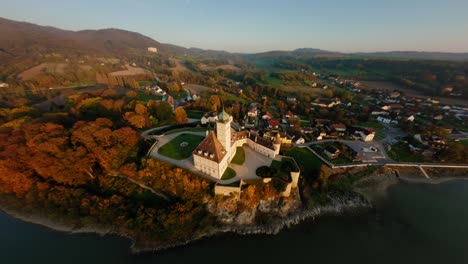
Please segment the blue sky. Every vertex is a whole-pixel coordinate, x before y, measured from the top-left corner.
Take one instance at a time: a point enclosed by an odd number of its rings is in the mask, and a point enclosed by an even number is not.
[[[283,0],[232,0],[228,1],[218,0],[95,0],[40,0],[4,0],[0,9],[0,17],[46,25],[72,30],[108,28],[119,28],[139,32],[161,42],[184,46],[240,52],[258,52],[272,50],[289,50],[306,47],[345,52],[406,50],[431,51],[468,52],[468,0],[321,0]]]

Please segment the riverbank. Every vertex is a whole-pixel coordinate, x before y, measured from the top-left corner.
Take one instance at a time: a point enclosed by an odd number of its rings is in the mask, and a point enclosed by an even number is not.
[[[466,177],[452,177],[448,176],[429,179],[422,177],[404,177],[406,173],[412,173],[412,171],[399,170],[400,177],[396,175],[392,168],[382,168],[377,171],[360,179],[353,188],[356,193],[351,192],[347,193],[335,193],[327,194],[327,199],[328,203],[323,205],[316,205],[309,208],[302,207],[289,213],[286,217],[272,217],[267,224],[243,225],[226,225],[208,227],[206,231],[190,239],[163,243],[153,241],[149,238],[127,233],[117,228],[90,224],[85,226],[80,226],[76,223],[66,223],[66,221],[56,221],[49,217],[39,214],[22,212],[5,204],[1,204],[2,210],[15,218],[25,222],[41,225],[54,230],[70,234],[85,233],[96,234],[100,236],[114,235],[128,239],[132,242],[130,252],[134,254],[149,253],[153,253],[162,251],[171,248],[183,246],[193,242],[227,234],[250,235],[257,234],[276,235],[285,229],[290,228],[308,219],[314,219],[320,216],[331,214],[337,215],[347,211],[370,210],[373,206],[373,200],[386,194],[387,189],[391,186],[403,182],[431,183],[437,184],[456,179],[466,179]],[[456,175],[463,175],[463,172]]]
[[[371,208],[371,204],[361,196],[357,195],[344,197],[329,195],[330,204],[321,206],[317,206],[307,209],[302,208],[283,218],[275,217],[268,224],[252,225],[225,225],[211,228],[207,231],[191,239],[174,242],[169,242],[163,245],[155,246],[153,242],[144,238],[138,238],[132,235],[111,227],[92,225],[82,227],[78,227],[76,223],[66,223],[63,221],[57,221],[39,214],[27,213],[2,205],[2,211],[16,219],[29,223],[40,225],[59,232],[71,234],[95,234],[101,236],[113,235],[127,239],[131,241],[131,246],[129,250],[133,254],[154,253],[169,249],[183,246],[200,240],[222,235],[226,234],[249,235],[257,235],[261,234],[268,235],[276,235],[284,229],[289,228],[307,219],[314,219],[319,216],[327,214],[339,214],[349,210],[358,210]]]

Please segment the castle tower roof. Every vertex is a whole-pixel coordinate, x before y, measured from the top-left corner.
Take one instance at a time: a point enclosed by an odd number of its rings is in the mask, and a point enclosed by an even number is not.
[[[218,121],[220,122],[224,122],[224,123],[229,121],[230,120],[230,116],[225,110],[223,106],[222,112],[218,114]]]

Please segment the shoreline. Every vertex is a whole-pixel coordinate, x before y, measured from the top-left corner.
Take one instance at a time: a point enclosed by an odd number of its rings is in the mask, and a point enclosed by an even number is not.
[[[215,227],[198,236],[188,240],[168,243],[166,245],[154,247],[138,247],[138,241],[132,236],[120,231],[116,231],[115,228],[100,226],[87,226],[78,228],[73,225],[57,222],[45,217],[36,214],[24,213],[18,211],[10,208],[0,208],[1,211],[13,218],[24,222],[45,227],[51,230],[71,235],[78,234],[89,234],[98,235],[102,237],[111,235],[126,239],[128,239],[131,243],[129,250],[131,254],[157,253],[166,250],[187,245],[194,242],[216,236],[231,233],[237,235],[258,235],[262,234],[269,235],[276,235],[284,229],[296,225],[305,220],[328,214],[339,214],[347,210],[372,208],[372,204],[362,196],[356,196],[351,199],[336,197],[330,197],[331,203],[326,205],[316,206],[309,209],[301,209],[291,213],[287,218],[275,218],[272,222],[267,225],[250,225],[242,226],[238,225]]]
[[[373,205],[372,201],[380,196],[385,196],[388,188],[399,183],[410,183],[439,184],[455,180],[468,180],[468,177],[442,177],[430,179],[423,178],[395,177],[390,177],[384,174],[379,177],[375,174],[362,179],[373,181],[377,184],[377,188],[363,187],[358,186],[352,190],[359,195],[347,196],[335,196],[328,194],[330,202],[325,205],[318,205],[311,208],[301,208],[290,213],[287,217],[283,218],[275,217],[268,225],[228,225],[217,227],[213,227],[201,234],[193,238],[186,240],[174,242],[169,242],[163,245],[154,247],[150,246],[144,246],[146,242],[139,242],[134,236],[122,231],[118,231],[115,227],[93,226],[76,227],[76,225],[52,220],[39,214],[26,213],[3,206],[0,210],[13,218],[24,222],[43,226],[51,230],[71,234],[94,234],[102,237],[109,235],[127,239],[131,242],[129,253],[134,254],[157,253],[166,250],[187,245],[194,242],[216,236],[230,233],[237,235],[257,235],[261,234],[270,235],[275,235],[287,228],[291,227],[309,219],[314,219],[323,215],[332,214],[340,214],[349,210],[371,209]]]

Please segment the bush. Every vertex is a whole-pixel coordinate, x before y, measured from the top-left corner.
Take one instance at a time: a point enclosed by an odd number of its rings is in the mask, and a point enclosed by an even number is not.
[[[275,177],[278,171],[276,169],[266,166],[262,166],[256,169],[256,175],[262,178],[270,178]]]

